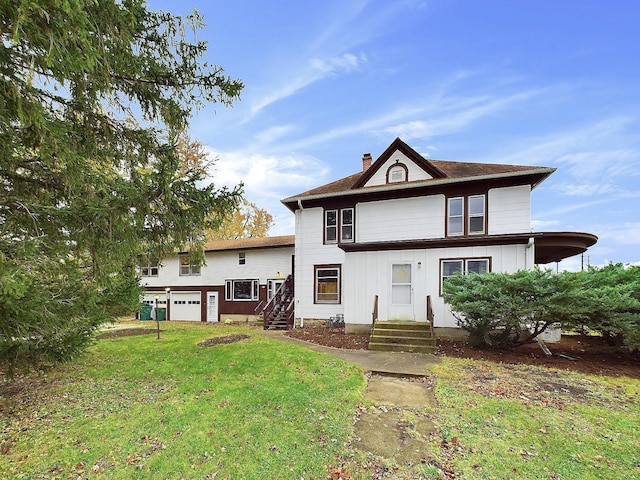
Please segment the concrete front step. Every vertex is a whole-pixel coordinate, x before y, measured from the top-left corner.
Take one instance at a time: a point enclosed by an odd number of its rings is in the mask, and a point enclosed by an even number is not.
[[[423,353],[431,353],[431,354],[436,352],[436,345],[420,344],[391,344],[387,343],[369,342],[369,350],[380,351],[400,352]]]
[[[436,349],[435,340],[431,334],[430,324],[423,322],[412,322],[382,321],[375,324],[373,333],[370,340],[369,347],[370,350],[386,351],[398,351],[422,353],[434,353]]]
[[[382,329],[375,327],[373,334],[375,336],[400,337],[411,337],[429,339],[431,338],[431,331],[428,329],[398,329],[382,328]]]
[[[415,321],[411,322],[391,321],[377,321],[375,324],[375,328],[383,329],[410,330],[430,330],[430,325],[426,322],[421,322]]]
[[[387,344],[418,344],[435,345],[435,340],[431,337],[408,335],[403,336],[391,335],[387,335],[386,333],[381,335],[379,334],[375,334],[371,337],[371,341],[376,343]]]

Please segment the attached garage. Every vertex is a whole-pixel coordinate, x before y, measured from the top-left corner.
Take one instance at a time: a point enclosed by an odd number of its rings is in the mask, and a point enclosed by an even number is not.
[[[183,321],[201,321],[201,292],[192,292],[172,291],[171,293],[170,320]]]

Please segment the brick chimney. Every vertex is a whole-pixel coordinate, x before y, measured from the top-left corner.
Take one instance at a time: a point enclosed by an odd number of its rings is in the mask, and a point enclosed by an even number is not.
[[[371,167],[372,161],[372,157],[370,153],[365,153],[362,158],[362,170],[363,172],[367,170]]]

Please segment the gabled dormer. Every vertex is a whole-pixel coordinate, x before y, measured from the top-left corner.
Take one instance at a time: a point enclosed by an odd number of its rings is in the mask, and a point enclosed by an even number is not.
[[[447,175],[400,139],[396,138],[374,163],[369,153],[363,156],[363,173],[357,182],[353,184],[352,189],[371,187],[447,178]]]

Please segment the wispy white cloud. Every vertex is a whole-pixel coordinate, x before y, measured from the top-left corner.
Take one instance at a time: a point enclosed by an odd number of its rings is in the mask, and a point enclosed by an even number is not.
[[[249,118],[251,118],[270,105],[294,95],[301,90],[316,82],[328,77],[341,74],[348,74],[358,69],[367,62],[367,56],[363,53],[354,54],[352,53],[344,53],[339,55],[331,57],[319,57],[313,58],[298,68],[289,65],[289,71],[295,71],[295,74],[283,74],[279,76],[282,80],[280,84],[269,87],[269,93],[261,97],[254,100],[252,104]]]
[[[619,137],[627,137],[624,131],[637,125],[638,119],[633,117],[616,115],[607,118],[549,133],[526,137],[519,137],[516,144],[502,143],[502,153],[491,152],[491,157],[495,162],[511,164],[525,164],[564,165],[572,169],[572,173],[580,176],[591,175],[598,177],[615,165],[614,171],[619,170],[622,165],[625,170],[629,161],[637,161],[640,151],[634,148],[628,148],[613,150],[609,146],[619,143]],[[511,153],[504,153],[508,148]],[[480,157],[478,161],[486,161]]]
[[[545,220],[531,219],[531,227],[532,231],[536,232],[554,229],[561,223],[557,220]]]
[[[294,230],[294,216],[281,204],[280,200],[294,194],[317,186],[327,181],[329,170],[327,166],[314,157],[307,155],[269,155],[239,151],[231,152],[219,152],[209,148],[211,156],[218,159],[210,174],[215,185],[233,187],[243,182],[244,186],[245,198],[265,209],[274,216],[276,227],[269,233],[273,235],[292,234]]]
[[[265,144],[272,143],[293,132],[297,129],[295,125],[287,124],[289,125],[281,125],[273,126],[261,131],[257,132],[254,138],[256,143],[259,145],[263,145]]]
[[[537,90],[530,90],[500,98],[485,97],[481,98],[468,98],[450,99],[442,105],[437,105],[431,109],[425,108],[424,116],[428,115],[430,119],[418,119],[396,125],[389,126],[384,129],[385,133],[402,138],[408,141],[415,139],[423,140],[460,131],[468,127],[473,123],[481,119],[495,114],[515,104],[530,100],[540,92]]]
[[[558,183],[553,185],[552,189],[568,196],[575,197],[589,197],[610,194],[618,192],[620,188],[611,183],[583,183],[579,184],[573,183]]]
[[[640,222],[626,222],[617,224],[600,226],[601,233],[598,235],[602,239],[606,239],[611,241],[615,244],[622,245],[636,245],[640,246]]]

